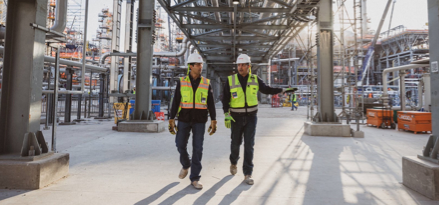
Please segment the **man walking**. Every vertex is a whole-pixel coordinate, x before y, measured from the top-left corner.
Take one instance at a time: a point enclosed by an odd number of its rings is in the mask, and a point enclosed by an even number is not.
[[[199,54],[193,53],[188,58],[187,64],[188,66],[188,73],[186,77],[181,77],[176,87],[174,98],[171,109],[171,113],[169,123],[169,132],[174,135],[177,134],[175,140],[177,148],[180,154],[180,161],[182,168],[179,174],[180,180],[187,176],[189,168],[191,168],[190,180],[195,189],[201,189],[204,187],[200,182],[200,174],[202,167],[201,163],[202,157],[204,136],[205,130],[205,125],[208,119],[208,114],[210,112],[211,124],[208,130],[210,135],[214,134],[217,129],[216,113],[212,89],[210,85],[210,80],[201,76],[203,65],[203,59]],[[192,132],[192,143],[193,147],[192,160],[187,152],[187,145],[191,130]],[[178,114],[178,124],[175,128],[175,118]]]
[[[293,109],[297,110],[298,109],[296,105],[295,105],[297,101],[297,97],[295,93],[296,92],[292,92],[290,96],[291,96],[290,98],[292,105],[292,109],[290,110],[295,110]]]
[[[252,75],[250,66],[251,62],[249,56],[245,54],[241,54],[237,59],[236,63],[238,67],[238,74],[233,75],[228,77],[227,81],[224,86],[223,95],[223,108],[225,115],[225,124],[226,128],[231,128],[231,149],[230,160],[231,164],[230,169],[231,174],[234,175],[237,173],[237,163],[239,158],[239,150],[244,138],[244,153],[243,172],[245,176],[244,180],[248,185],[253,185],[255,181],[251,178],[253,170],[253,160],[255,136],[257,121],[258,102],[257,93],[259,91],[265,94],[276,94],[287,91],[290,92],[296,88],[281,89],[283,88],[273,88],[268,86],[256,75]]]

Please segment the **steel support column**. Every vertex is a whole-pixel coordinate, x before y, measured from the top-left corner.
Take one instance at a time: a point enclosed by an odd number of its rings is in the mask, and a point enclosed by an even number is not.
[[[139,3],[138,29],[137,36],[138,41],[137,46],[137,63],[136,92],[136,100],[134,114],[134,120],[148,120],[148,114],[151,109],[152,65],[153,43],[153,32],[155,28],[154,16],[155,0],[140,0]]]
[[[318,102],[319,110],[318,114],[314,120],[318,122],[338,122],[337,117],[334,111],[333,80],[333,25],[332,4],[332,0],[322,0],[320,2],[318,18],[318,48],[317,52],[318,58]]]
[[[0,154],[20,154],[25,134],[31,132],[36,132],[40,130],[41,105],[42,89],[42,82],[44,62],[45,40],[46,35],[45,31],[34,28],[29,24],[33,23],[39,25],[45,28],[47,17],[47,4],[48,0],[16,0],[8,2],[7,12],[6,35],[2,84],[0,128]]]
[[[106,78],[105,74],[101,73],[100,75],[99,73],[99,79],[100,81],[99,86],[100,84],[99,101],[98,105],[99,107],[98,116],[99,118],[103,118],[104,116],[104,101],[105,83],[105,78]]]
[[[115,51],[113,50],[119,51],[120,41],[120,35],[121,13],[121,8],[122,0],[113,0],[113,13],[112,38],[112,42],[111,51]],[[117,86],[118,84],[118,74],[119,57],[115,56],[111,56],[110,75],[110,88],[109,92],[111,93],[112,90],[118,90]],[[109,102],[113,102],[113,98],[111,98]]]
[[[431,90],[431,101],[432,123],[432,134],[428,140],[427,144],[421,156],[418,157],[439,163],[438,157],[439,143],[439,138],[438,140],[439,132],[439,87],[434,85],[438,85],[439,83],[438,60],[439,62],[439,0],[428,0],[428,8],[429,28],[429,32],[430,40],[429,38],[430,52],[430,67],[431,72],[430,76]]]
[[[65,94],[65,110],[64,119],[64,123],[60,123],[60,125],[64,125],[69,124],[71,123],[71,119],[72,101],[72,94]],[[66,90],[72,90],[72,80],[73,70],[70,68],[66,68],[65,74],[66,74],[67,79],[66,86]]]
[[[135,0],[127,0],[126,3],[126,10],[125,31],[125,43],[124,41],[125,52],[131,52],[132,48],[132,33],[133,27],[132,29],[133,23],[132,25],[133,11],[133,6],[135,2]],[[130,90],[129,85],[130,76],[129,74],[131,59],[131,57],[124,57],[124,61],[123,80],[123,92],[127,90]]]

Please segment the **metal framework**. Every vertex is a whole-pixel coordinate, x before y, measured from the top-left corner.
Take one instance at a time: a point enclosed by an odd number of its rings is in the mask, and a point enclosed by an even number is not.
[[[313,20],[316,13],[319,0],[289,0],[285,1],[274,0],[264,1],[260,0],[252,1],[239,1],[239,4],[233,4],[233,0],[211,0],[207,1],[195,0],[181,1],[157,0],[181,30],[190,40],[192,44],[206,60],[209,68],[213,68],[216,72],[223,72],[223,74],[227,74],[231,72],[231,66],[239,53],[245,53],[252,57],[252,64],[263,63],[267,63],[273,56],[278,54],[308,23]]]
[[[381,44],[380,48],[377,52],[380,58],[375,62],[377,65],[371,77],[371,84],[377,84],[378,82],[382,82],[382,71],[387,68],[409,64],[411,62],[419,59],[424,56],[428,55],[429,51],[428,40],[428,30],[418,30],[408,29],[401,25],[381,33]],[[411,74],[415,74],[415,71],[411,70]],[[395,72],[393,77],[398,76]]]

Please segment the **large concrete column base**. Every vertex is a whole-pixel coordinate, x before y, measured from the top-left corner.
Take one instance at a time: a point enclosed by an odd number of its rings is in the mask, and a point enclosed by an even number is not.
[[[4,156],[0,156],[0,188],[15,189],[39,189],[44,187],[68,175],[69,171],[69,153],[51,153],[48,153],[42,156],[30,157],[10,156],[12,157]]]
[[[407,156],[402,158],[402,164],[403,184],[408,187],[425,196],[433,200],[439,200],[439,165],[431,162],[420,159],[416,156]]]
[[[345,137],[351,137],[351,129],[349,125],[347,125],[339,123],[333,122],[335,123],[323,123],[305,122],[305,132],[307,135],[316,136],[324,136]]]
[[[162,121],[152,121],[154,122],[147,121],[135,120],[131,120],[129,121],[119,122],[117,127],[118,131],[123,132],[152,132],[157,133],[165,131],[167,124]]]

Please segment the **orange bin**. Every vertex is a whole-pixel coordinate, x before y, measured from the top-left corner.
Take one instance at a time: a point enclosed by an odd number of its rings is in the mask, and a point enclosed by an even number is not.
[[[384,128],[390,127],[394,129],[396,125],[394,124],[393,119],[393,112],[392,110],[376,109],[367,109],[367,125],[372,125],[377,127]]]
[[[419,132],[425,132],[432,131],[431,117],[431,113],[427,112],[409,111],[398,111],[398,130],[403,130],[412,131],[416,134]]]

